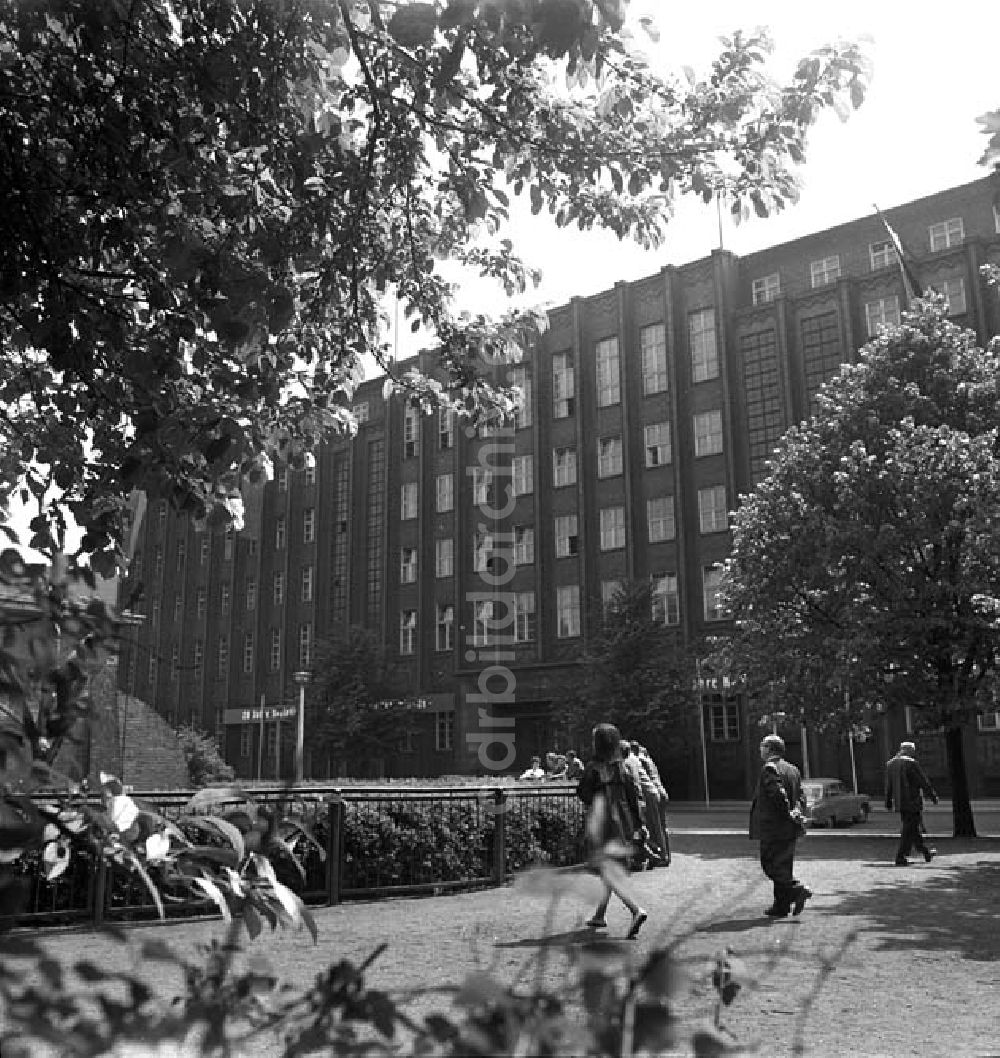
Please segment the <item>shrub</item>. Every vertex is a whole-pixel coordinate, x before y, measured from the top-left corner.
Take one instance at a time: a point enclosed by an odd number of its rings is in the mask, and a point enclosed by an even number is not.
[[[235,773],[232,767],[226,763],[222,756],[217,742],[214,737],[192,726],[182,725],[176,733],[187,764],[190,785],[194,788],[200,788],[215,782],[229,782],[234,779]]]

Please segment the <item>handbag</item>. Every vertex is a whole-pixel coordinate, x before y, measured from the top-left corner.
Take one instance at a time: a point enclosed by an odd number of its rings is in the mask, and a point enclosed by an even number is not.
[[[792,820],[795,826],[796,838],[805,837],[808,833],[807,819],[800,809],[794,808],[791,813]]]

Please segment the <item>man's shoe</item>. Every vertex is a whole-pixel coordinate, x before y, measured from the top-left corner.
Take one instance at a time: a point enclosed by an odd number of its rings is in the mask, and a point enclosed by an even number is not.
[[[808,887],[800,886],[795,895],[792,910],[793,915],[798,916],[802,911],[808,899],[813,895],[811,890]]]
[[[764,915],[773,918],[783,918],[788,916],[789,912],[789,908],[783,907],[772,906],[764,910]]]
[[[894,861],[896,866],[909,866],[911,862],[907,859],[903,858],[898,858]]]
[[[648,913],[644,910],[640,908],[633,915],[631,926],[627,934],[627,939],[635,939],[637,936],[642,926],[646,921],[648,917]]]
[[[937,853],[936,849],[925,847],[923,854],[925,862],[929,863],[934,857]]]
[[[607,928],[607,921],[603,918],[595,916],[587,920],[586,925],[592,929]]]

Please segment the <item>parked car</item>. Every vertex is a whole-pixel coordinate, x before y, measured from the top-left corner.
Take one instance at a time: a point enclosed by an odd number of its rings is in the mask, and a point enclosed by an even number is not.
[[[849,790],[841,780],[832,778],[814,778],[802,780],[802,788],[806,801],[806,812],[813,826],[820,827],[829,825],[835,826],[841,823],[866,821],[870,811],[870,798],[863,794],[856,794]]]

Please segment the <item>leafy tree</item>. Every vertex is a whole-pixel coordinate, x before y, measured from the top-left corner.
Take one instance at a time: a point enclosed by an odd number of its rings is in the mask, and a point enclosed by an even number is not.
[[[843,729],[864,719],[863,711],[886,706],[913,706],[926,729],[944,728],[956,836],[975,836],[963,751],[963,731],[984,705],[993,703],[1000,638],[996,596],[1000,575],[1000,339],[978,348],[975,334],[949,322],[943,297],[918,300],[899,326],[886,330],[861,350],[859,364],[848,366],[820,392],[816,416],[789,431],[775,452],[769,476],[743,501],[735,519],[733,552],[727,567],[728,598],[737,626],[731,649],[763,706],[800,714],[812,724]]]
[[[151,0],[94,4],[87,0],[1,0],[0,5],[0,205],[5,227],[0,253],[0,404],[0,500],[22,487],[40,503],[32,544],[48,551],[63,538],[67,510],[84,530],[82,546],[98,572],[109,575],[119,563],[124,497],[139,488],[215,525],[240,516],[242,481],[260,479],[272,456],[297,462],[323,438],[352,429],[350,402],[367,353],[390,371],[384,296],[394,293],[415,330],[424,325],[437,349],[439,372],[397,380],[425,409],[446,402],[463,412],[510,407],[511,394],[490,389],[480,369],[531,341],[541,317],[521,311],[493,320],[458,313],[440,265],[449,260],[496,279],[507,293],[523,290],[535,277],[504,233],[512,191],[562,225],[601,226],[650,246],[660,243],[674,201],[679,195],[724,196],[737,216],[766,215],[794,201],[808,128],[827,106],[844,116],[863,101],[869,68],[856,46],[827,47],[804,59],[786,86],[766,76],[767,35],[733,35],[703,78],[658,76],[642,58],[625,24],[626,0],[440,0],[435,4],[362,0]]]
[[[235,774],[233,768],[227,764],[222,756],[216,738],[192,725],[182,725],[177,731],[177,736],[187,764],[189,779],[192,787],[202,787],[212,783],[233,781]]]
[[[571,687],[558,706],[561,721],[574,743],[588,750],[592,728],[597,722],[613,722],[627,736],[655,740],[661,745],[681,744],[690,738],[698,712],[691,693],[696,681],[695,655],[681,641],[680,632],[655,618],[652,587],[645,581],[623,583],[602,613],[596,633],[589,639]]]
[[[369,755],[378,755],[398,748],[400,737],[412,725],[414,702],[407,697],[403,680],[376,634],[363,626],[349,626],[338,630],[328,639],[317,644],[316,659],[306,694],[306,726],[310,743],[318,753],[358,761]]]

